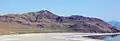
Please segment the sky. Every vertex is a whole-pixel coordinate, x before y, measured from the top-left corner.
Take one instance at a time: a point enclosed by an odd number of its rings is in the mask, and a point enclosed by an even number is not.
[[[0,15],[9,14],[13,14],[17,13],[15,14],[20,14],[28,12],[34,12],[42,10],[48,10],[52,12],[57,15],[64,16],[77,15],[81,15],[91,17],[96,17],[101,19],[105,21],[111,21],[113,20],[120,21],[120,16],[119,18],[120,14],[120,0],[0,0]]]

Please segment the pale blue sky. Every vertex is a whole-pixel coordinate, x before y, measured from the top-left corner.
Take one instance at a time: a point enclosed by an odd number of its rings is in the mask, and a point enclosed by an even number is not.
[[[97,17],[106,21],[115,20],[120,21],[120,0],[0,0],[0,14],[16,13],[21,13],[33,11],[38,11],[44,9],[49,10],[58,15],[62,15],[66,16],[71,15],[81,15],[88,16]]]

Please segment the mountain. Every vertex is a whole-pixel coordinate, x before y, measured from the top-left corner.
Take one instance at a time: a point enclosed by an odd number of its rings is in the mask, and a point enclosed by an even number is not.
[[[55,14],[47,10],[40,10],[42,11],[34,12],[30,12],[22,14],[13,14],[1,15],[0,18],[0,27],[1,31],[0,29],[0,34],[13,34],[20,33],[18,34],[25,33],[36,33],[45,32],[43,33],[48,32],[77,32],[92,33],[108,33],[119,32],[119,30],[113,27],[113,26],[102,20],[97,18],[87,17],[77,15],[67,16],[69,17],[55,15]]]
[[[109,21],[108,23],[116,27],[119,27],[120,29],[120,22],[118,21]]]

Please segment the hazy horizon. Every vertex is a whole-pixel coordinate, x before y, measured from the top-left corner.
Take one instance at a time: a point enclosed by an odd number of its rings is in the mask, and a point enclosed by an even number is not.
[[[120,16],[119,12],[120,14],[119,10],[120,12],[120,5],[119,7],[120,1],[120,0],[1,0],[0,3],[1,7],[0,5],[0,15],[6,14],[10,13],[8,14],[15,13],[21,13],[34,12],[42,10],[48,10],[53,12],[54,14],[58,15],[62,16],[60,15],[64,16],[77,15],[89,16],[88,17],[90,16],[91,17],[96,17],[101,19],[105,21],[110,21],[114,20],[116,21],[120,21],[119,14]]]

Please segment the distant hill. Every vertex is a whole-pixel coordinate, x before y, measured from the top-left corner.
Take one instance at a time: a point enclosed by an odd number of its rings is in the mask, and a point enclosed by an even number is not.
[[[120,29],[120,22],[118,21],[109,21],[108,23],[116,27],[119,27]]]
[[[118,30],[111,25],[104,21],[100,19],[96,18],[87,17],[76,15],[69,16],[67,17],[55,15],[55,14],[47,10],[40,10],[42,11],[34,12],[30,12],[22,14],[13,14],[1,15],[0,18],[0,34],[9,34],[14,33],[12,34],[17,33],[36,33],[45,32],[43,33],[52,32],[77,32],[92,33],[106,33],[119,32],[119,30]]]

